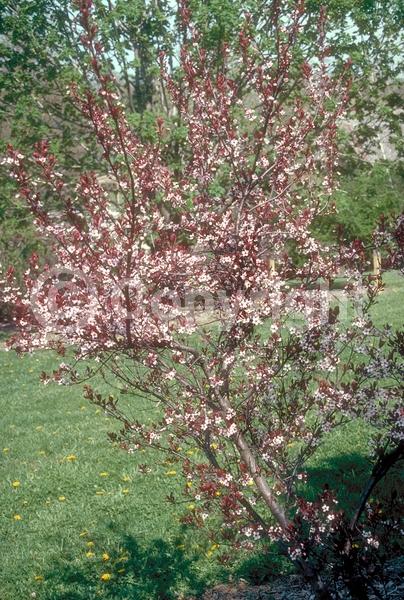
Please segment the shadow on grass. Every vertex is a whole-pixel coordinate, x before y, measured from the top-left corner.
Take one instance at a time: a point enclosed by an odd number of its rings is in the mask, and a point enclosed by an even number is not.
[[[235,580],[240,579],[245,580],[252,585],[261,585],[266,584],[275,580],[281,576],[294,572],[294,568],[289,559],[281,554],[277,544],[273,542],[272,543],[264,544],[262,549],[255,552],[251,556],[244,559],[236,569],[236,575]]]
[[[321,465],[306,469],[308,474],[307,499],[314,499],[323,488],[326,483],[331,490],[335,491],[341,507],[348,512],[356,507],[364,487],[371,475],[373,464],[366,456],[357,453],[335,455],[323,460]],[[393,489],[400,488],[403,484],[403,472],[400,463],[396,463],[374,489],[371,498],[384,502],[390,495]]]
[[[357,503],[364,485],[371,473],[372,465],[366,457],[358,453],[345,453],[331,456],[322,460],[321,464],[306,469],[308,477],[308,484],[306,488],[304,496],[310,500],[314,500],[327,484],[331,490],[336,492],[337,496],[342,508],[349,510]]]
[[[306,469],[308,476],[308,484],[300,490],[301,495],[308,500],[314,501],[323,490],[325,485],[335,492],[341,508],[350,516],[358,504],[361,493],[371,473],[372,465],[364,455],[357,453],[347,453],[334,455],[324,459],[317,465]],[[257,552],[242,562],[237,570],[237,576],[242,578],[254,585],[267,584],[283,574],[292,573],[294,569],[290,561],[280,553],[276,543],[263,547],[261,552]],[[374,490],[372,498],[383,504],[388,503],[392,492],[403,490],[403,473],[398,464],[387,475]]]
[[[148,544],[141,544],[131,536],[125,536],[119,545],[121,555],[125,555],[123,560],[111,558],[107,563],[95,560],[63,562],[56,564],[45,576],[46,584],[43,598],[50,600],[92,600],[100,597],[110,600],[172,600],[201,593],[204,588],[203,581],[195,572],[195,561],[184,554],[180,538],[171,543],[158,539]],[[178,595],[181,590],[188,592],[184,596]],[[103,575],[108,577],[107,581],[102,579]]]

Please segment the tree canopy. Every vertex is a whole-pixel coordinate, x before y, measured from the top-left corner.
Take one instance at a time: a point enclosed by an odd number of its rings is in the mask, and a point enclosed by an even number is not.
[[[296,51],[296,60],[313,54],[317,41],[318,18],[322,5],[327,9],[327,58],[337,73],[348,56],[352,61],[352,83],[347,127],[341,133],[341,190],[335,198],[338,216],[319,225],[323,237],[334,240],[336,227],[343,224],[347,236],[368,239],[369,231],[380,215],[401,209],[402,169],[391,164],[400,161],[402,154],[402,78],[400,62],[404,8],[402,0],[307,0],[306,16]],[[85,83],[88,61],[76,24],[77,5],[71,0],[0,0],[0,111],[2,139],[0,151],[10,142],[24,151],[43,138],[51,139],[52,148],[62,165],[73,173],[81,166],[99,168],[100,162],[91,132],[65,93],[66,87],[72,80]],[[179,69],[179,48],[186,35],[178,19],[179,4],[166,0],[96,0],[95,8],[100,38],[105,48],[104,67],[116,76],[122,101],[127,109],[129,123],[142,139],[154,139],[156,115],[164,115],[172,120],[170,153],[171,161],[181,164],[181,146],[185,133],[180,117],[175,114],[167,99],[167,91],[160,75],[159,54],[164,51],[172,73]],[[294,0],[208,0],[190,0],[188,5],[201,37],[201,45],[213,51],[210,55],[217,69],[221,68],[221,47],[227,43],[231,49],[238,42],[240,31],[247,27],[263,55],[270,56],[274,51],[277,30],[289,21]],[[18,253],[25,255],[37,244],[30,228],[30,218],[3,173],[0,177],[0,261],[5,264],[18,260]],[[290,76],[297,78],[290,91],[291,99],[300,93],[300,72],[292,69]]]

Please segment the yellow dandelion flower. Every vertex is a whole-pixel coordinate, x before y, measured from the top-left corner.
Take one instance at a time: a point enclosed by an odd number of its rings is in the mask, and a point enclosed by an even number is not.
[[[167,471],[166,474],[168,476],[173,476],[177,474],[176,470],[169,470],[171,471]]]
[[[42,582],[44,581],[44,577],[41,575],[35,575],[34,578],[34,580],[38,582]]]
[[[110,558],[109,554],[106,552],[105,551],[102,555],[102,560],[105,562],[109,560]]]
[[[73,454],[70,454],[65,457],[65,460],[69,462],[73,462],[77,460],[77,456]]]
[[[99,473],[99,476],[104,477],[108,477],[109,475],[109,473],[105,471],[103,471]]]
[[[43,456],[47,455],[45,454],[47,453],[43,450],[39,450],[41,451],[38,451],[38,455]]]
[[[19,480],[16,480],[12,482],[12,487],[14,488],[18,488],[21,484]]]
[[[190,488],[192,487],[193,483],[190,481],[189,480],[186,484],[187,487]]]
[[[110,573],[103,573],[100,577],[101,580],[105,582],[107,582],[111,580],[112,578],[112,574]]]
[[[8,453],[10,450],[10,448],[6,447],[2,449],[3,453]]]
[[[13,518],[15,521],[19,521],[22,520],[22,516],[18,514],[15,514]]]
[[[247,482],[248,487],[249,486],[253,486],[254,484],[254,483],[253,479],[249,479]]]
[[[87,547],[89,548],[93,548],[95,545],[93,541],[88,541],[86,544]]]
[[[219,497],[220,495],[221,497],[221,493],[219,490],[215,492],[215,496]]]
[[[86,553],[86,557],[89,558],[93,558],[95,555],[95,553],[91,551],[87,551]]]
[[[195,455],[193,454],[195,453],[194,450],[189,450],[185,452],[187,453],[186,454],[189,456]]]
[[[58,499],[60,502],[64,502],[66,499],[66,497],[62,495],[58,497]]]
[[[215,450],[216,449],[218,448],[218,444],[216,443],[212,443],[211,442],[210,447]]]
[[[129,490],[128,488],[124,488],[123,490],[122,488],[122,494],[126,495],[129,494]]]
[[[190,510],[194,510],[195,508],[195,504],[189,504],[187,508]]]
[[[123,475],[122,477],[122,481],[127,482],[131,481],[131,480],[130,476],[126,475]]]

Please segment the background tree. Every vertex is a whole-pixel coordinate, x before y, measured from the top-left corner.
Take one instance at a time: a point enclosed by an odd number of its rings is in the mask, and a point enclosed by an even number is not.
[[[403,187],[403,174],[401,162],[378,161],[374,163],[365,163],[354,168],[350,174],[346,174],[340,189],[336,192],[334,197],[336,212],[326,217],[322,217],[316,227],[316,231],[320,237],[330,243],[337,237],[339,231],[343,230],[345,237],[350,240],[362,240],[367,246],[371,246],[373,234],[381,217],[398,216],[403,212],[403,203],[401,191]]]

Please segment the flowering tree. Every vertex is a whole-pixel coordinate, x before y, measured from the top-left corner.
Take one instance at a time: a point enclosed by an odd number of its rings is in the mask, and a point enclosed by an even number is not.
[[[327,68],[323,15],[319,25],[319,53],[301,64],[301,90],[289,101],[293,51],[305,16],[303,2],[296,2],[293,11],[273,15],[278,21],[277,54],[265,56],[249,36],[248,17],[239,38],[239,54],[235,57],[224,45],[219,69],[211,70],[209,54],[201,48],[187,8],[182,5],[182,21],[188,43],[181,48],[179,72],[166,72],[164,56],[160,56],[166,89],[186,131],[181,167],[169,168],[165,143],[168,136],[163,119],[156,119],[157,144],[142,144],[128,125],[111,76],[103,68],[96,24],[91,20],[91,0],[79,0],[82,41],[91,58],[87,87],[70,89],[76,106],[91,124],[109,174],[117,183],[120,199],[113,205],[95,173],[83,173],[73,194],[63,180],[47,142],[38,144],[29,162],[12,147],[5,159],[45,238],[53,241],[53,263],[40,266],[35,254],[25,275],[25,289],[14,286],[12,268],[7,273],[3,294],[14,306],[20,331],[9,344],[21,352],[51,347],[64,357],[74,347],[74,359],[63,362],[51,377],[61,383],[87,382],[93,375],[113,376],[123,393],[133,392],[131,411],[144,400],[158,407],[156,420],[146,423],[130,418],[112,396],[104,398],[87,383],[84,394],[122,422],[121,432],[113,436],[130,453],[147,446],[165,451],[181,463],[186,480],[184,492],[195,504],[183,521],[200,527],[204,523],[234,546],[251,547],[257,538],[279,539],[322,598],[330,594],[319,572],[334,535],[344,533],[341,554],[349,558],[354,537],[360,535],[359,521],[374,486],[399,456],[397,343],[384,352],[382,341],[389,334],[374,329],[367,312],[381,286],[380,279],[362,276],[364,255],[360,244],[328,248],[313,238],[312,224],[328,207],[335,182],[337,122],[347,103],[348,76],[333,78]],[[378,433],[375,439],[375,468],[350,524],[337,508],[334,494],[326,489],[317,503],[305,500],[305,464],[332,429],[357,417],[367,418]],[[331,303],[325,287],[344,267],[347,279],[344,307],[361,307],[348,322]],[[48,214],[43,199],[45,187],[60,200],[64,216]],[[369,550],[379,542],[365,531],[365,545]],[[186,450],[196,446],[202,451],[194,461]],[[276,258],[276,270],[269,266],[269,258]]]

